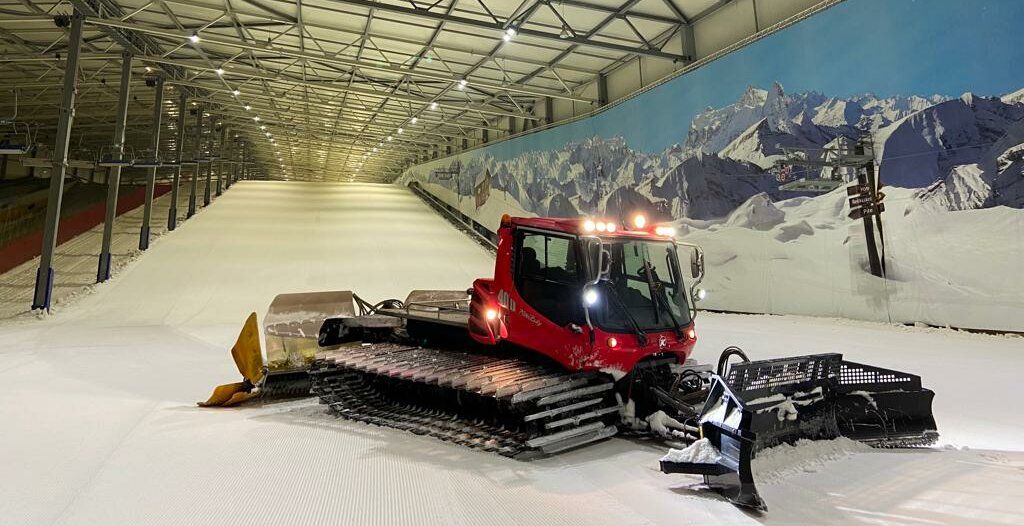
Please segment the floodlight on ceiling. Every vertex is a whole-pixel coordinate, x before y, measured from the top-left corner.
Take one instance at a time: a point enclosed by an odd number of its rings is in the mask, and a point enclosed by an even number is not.
[[[247,104],[244,107],[245,110],[247,111],[251,110],[251,106]]]
[[[216,68],[218,69],[215,69],[215,73],[219,76],[221,76],[225,73],[224,69],[220,68]]]
[[[438,107],[438,103],[436,102],[432,102],[430,106],[431,111],[432,110],[436,110]]]
[[[200,42],[200,38],[198,34],[194,32],[193,32],[189,39],[193,44]]]
[[[418,120],[418,118],[414,116],[413,118],[412,116],[411,122],[412,124],[416,124]]]
[[[238,96],[240,95],[240,90],[236,89],[234,89],[233,91],[232,89],[232,94],[237,97]]]

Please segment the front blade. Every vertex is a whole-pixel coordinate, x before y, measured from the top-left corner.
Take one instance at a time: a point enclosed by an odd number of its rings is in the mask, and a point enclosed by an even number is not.
[[[240,395],[248,394],[252,386],[246,382],[239,382],[217,386],[207,401],[196,403],[201,407],[222,407],[235,404],[230,402]]]

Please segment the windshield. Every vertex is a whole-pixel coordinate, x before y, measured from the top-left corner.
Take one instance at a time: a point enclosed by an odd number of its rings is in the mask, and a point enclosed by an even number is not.
[[[590,308],[591,320],[604,330],[615,332],[631,332],[638,328],[643,331],[671,330],[690,324],[690,313],[687,302],[685,288],[680,276],[675,247],[671,242],[622,239],[618,240],[605,240],[604,246],[611,256],[611,264],[608,279],[599,283],[600,293],[597,303]]]

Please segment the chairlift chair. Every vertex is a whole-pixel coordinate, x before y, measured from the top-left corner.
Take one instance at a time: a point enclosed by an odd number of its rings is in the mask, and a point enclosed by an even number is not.
[[[97,167],[96,161],[97,157],[97,153],[94,149],[82,146],[81,141],[79,141],[79,146],[70,153],[68,163],[69,168],[84,170],[95,170]]]
[[[166,164],[159,158],[158,152],[152,149],[148,149],[146,150],[142,150],[140,155],[135,160],[133,164],[134,167],[143,168],[158,168]]]
[[[31,141],[31,135],[30,130],[27,124],[11,120],[2,120],[0,124],[0,154],[5,155],[23,155],[29,152]]]
[[[118,148],[115,144],[101,149],[99,157],[98,165],[104,167],[131,167],[134,163],[134,151],[131,147],[125,146],[123,155],[118,153]]]

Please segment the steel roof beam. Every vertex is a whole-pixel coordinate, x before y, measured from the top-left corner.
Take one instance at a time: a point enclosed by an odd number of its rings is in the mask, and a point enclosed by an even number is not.
[[[473,28],[494,31],[497,36],[505,29],[504,25],[477,19],[454,15],[448,15],[422,8],[408,7],[369,0],[334,0],[335,3],[339,3],[375,9],[425,19],[449,22]],[[591,39],[574,35],[564,38],[556,33],[551,33],[521,27],[516,30],[518,35],[540,39],[561,42],[568,42],[580,45],[624,53],[636,53],[657,58],[676,61],[685,59],[684,56],[658,50],[640,49],[625,45]]]

